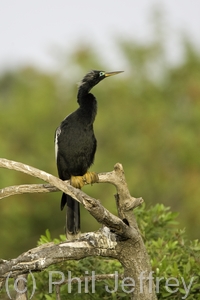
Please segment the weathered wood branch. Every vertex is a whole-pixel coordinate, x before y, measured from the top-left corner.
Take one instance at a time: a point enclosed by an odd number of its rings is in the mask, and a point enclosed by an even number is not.
[[[0,277],[2,282],[9,275],[10,277],[22,274],[26,274],[31,271],[40,271],[51,265],[65,260],[80,259],[85,257],[98,255],[116,258],[120,261],[124,268],[124,277],[134,278],[135,284],[134,293],[131,291],[131,299],[144,300],[153,300],[157,299],[154,290],[149,291],[149,284],[148,280],[144,280],[141,294],[141,284],[140,279],[142,274],[146,273],[147,275],[151,273],[151,268],[148,256],[132,210],[143,202],[143,198],[135,198],[130,195],[126,182],[123,169],[121,164],[116,164],[112,172],[102,173],[98,174],[99,178],[99,182],[107,182],[115,185],[117,192],[116,199],[119,217],[116,217],[103,207],[99,201],[87,195],[81,191],[70,186],[69,182],[65,182],[54,176],[38,169],[16,162],[11,161],[4,159],[0,159],[0,167],[16,170],[41,179],[48,183],[40,185],[29,185],[17,186],[5,188],[0,191],[1,198],[25,191],[32,192],[50,192],[60,190],[70,195],[75,199],[84,205],[84,206],[96,219],[100,223],[107,226],[97,232],[88,233],[82,234],[78,240],[70,241],[58,244],[49,243],[30,250],[22,254],[17,258],[9,261],[3,260],[0,261]]]
[[[43,192],[47,190],[55,190],[54,186],[58,189],[70,195],[75,199],[84,205],[84,206],[98,222],[108,227],[117,234],[126,238],[132,238],[137,235],[133,228],[126,225],[121,219],[110,213],[107,209],[103,207],[99,201],[89,196],[80,190],[73,187],[69,184],[69,181],[63,181],[56,177],[50,174],[40,170],[24,164],[18,162],[12,161],[5,159],[0,159],[0,167],[2,167],[18,171],[20,171],[32,176],[37,177],[51,184],[50,186],[44,185],[31,185],[15,186],[7,188],[0,190],[0,194],[1,198],[5,197],[23,190],[28,191],[37,190],[37,191],[41,189]],[[108,182],[113,184],[117,187],[118,194],[122,196],[122,198],[126,197],[126,201],[124,205],[124,210],[129,210],[139,205],[143,202],[143,198],[137,198],[131,197],[129,192],[124,178],[124,174],[122,166],[120,164],[116,164],[113,172],[103,173],[99,174],[99,182]]]
[[[70,241],[63,242],[59,244],[49,243],[41,245],[26,252],[22,254],[18,257],[9,261],[4,260],[0,261],[0,278],[5,278],[9,275],[10,277],[14,277],[21,274],[25,274],[31,272],[42,271],[51,265],[57,263],[61,262],[65,260],[75,260],[84,258],[90,256],[100,256],[109,257],[109,256],[117,258],[117,253],[116,246],[117,248],[116,234],[110,233],[108,229],[104,228],[96,232],[86,233],[81,235],[81,236],[78,240]]]
[[[0,168],[6,168],[22,172],[27,174],[41,179],[51,184],[31,184],[21,185],[6,187],[0,190],[0,199],[18,194],[31,193],[43,193],[52,192],[63,191],[74,197],[77,201],[82,202],[75,196],[75,189],[70,184],[69,180],[63,181],[52,175],[43,171],[21,163],[0,158]],[[131,199],[131,203],[125,202],[125,210],[130,210],[142,204],[144,199],[140,198],[135,198],[130,195],[125,179],[123,170],[122,165],[118,163],[114,167],[114,171],[110,172],[98,173],[98,179],[99,177],[98,183],[109,183],[115,185],[119,195],[120,194],[127,199]],[[57,180],[57,186],[54,184]],[[62,183],[66,184],[65,187]]]
[[[1,158],[0,161],[0,167],[22,172],[24,173],[43,180],[49,183],[60,190],[68,194],[78,201],[81,202],[77,197],[76,194],[76,189],[75,189],[71,186],[58,178],[48,173],[38,169],[22,163]]]
[[[21,194],[38,193],[43,193],[56,192],[60,191],[58,188],[50,184],[25,184],[21,185],[16,185],[7,187],[0,189],[0,200],[5,198],[8,197]]]

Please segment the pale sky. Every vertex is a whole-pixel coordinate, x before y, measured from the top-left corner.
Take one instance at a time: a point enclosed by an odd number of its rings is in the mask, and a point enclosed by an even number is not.
[[[114,61],[116,56],[114,38],[118,36],[132,40],[138,39],[143,42],[151,39],[153,30],[151,19],[153,8],[158,6],[162,9],[164,16],[165,31],[168,41],[168,50],[170,55],[177,54],[179,50],[179,34],[181,31],[187,33],[196,44],[200,46],[200,0],[95,0],[19,0],[0,0],[0,72],[6,69],[25,64],[33,64],[42,68],[51,69],[55,67],[56,63],[56,54],[58,50],[68,53],[72,52],[76,45],[84,41],[92,45],[110,59]]]

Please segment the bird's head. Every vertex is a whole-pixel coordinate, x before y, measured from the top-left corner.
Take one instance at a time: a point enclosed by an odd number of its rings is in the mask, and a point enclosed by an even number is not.
[[[88,91],[89,90],[96,85],[101,81],[106,78],[110,76],[116,75],[122,72],[124,71],[122,71],[108,72],[95,70],[91,70],[90,72],[86,74],[82,80],[79,85],[79,87],[82,87],[87,86]]]

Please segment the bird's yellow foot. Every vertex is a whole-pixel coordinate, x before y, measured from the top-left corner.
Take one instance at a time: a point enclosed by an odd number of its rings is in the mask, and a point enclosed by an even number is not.
[[[73,187],[81,189],[84,185],[85,184],[83,180],[83,176],[71,176],[70,183]]]
[[[93,172],[88,172],[82,176],[71,176],[70,183],[73,187],[81,189],[85,184],[90,184],[98,182],[99,179],[97,173]]]
[[[83,175],[83,182],[86,184],[90,184],[98,182],[99,179],[97,173],[93,172],[87,172],[87,173]]]

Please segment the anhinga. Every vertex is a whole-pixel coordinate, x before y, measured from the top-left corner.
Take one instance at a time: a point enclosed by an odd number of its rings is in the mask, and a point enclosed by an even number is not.
[[[93,70],[86,74],[80,83],[78,90],[77,99],[79,106],[79,108],[65,118],[57,129],[55,135],[55,147],[58,173],[61,180],[70,180],[71,185],[77,188],[81,188],[85,182],[90,183],[95,183],[98,179],[96,173],[92,172],[88,172],[89,167],[93,164],[97,144],[93,129],[93,125],[97,111],[97,101],[93,94],[89,93],[92,88],[105,78],[122,72],[124,71],[109,72]],[[61,210],[63,209],[66,203],[67,209],[67,234],[68,238],[72,239],[78,236],[80,231],[80,208],[78,202],[68,195],[63,193],[61,201]]]

